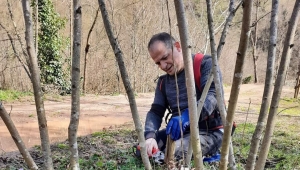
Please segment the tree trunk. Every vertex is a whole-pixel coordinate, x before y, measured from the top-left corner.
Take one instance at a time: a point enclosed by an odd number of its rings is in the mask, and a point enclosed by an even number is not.
[[[295,89],[294,98],[297,99],[298,97],[300,85],[300,64],[299,62],[297,75]]]
[[[237,54],[237,56],[234,74],[233,82],[230,95],[228,109],[228,113],[226,117],[226,122],[224,125],[224,132],[222,145],[221,152],[221,158],[220,169],[222,170],[226,170],[227,168],[228,158],[228,154],[231,138],[231,132],[233,124],[234,115],[238,98],[240,87],[242,81],[243,71],[244,61],[246,54],[247,47],[250,34],[250,26],[251,18],[252,6],[253,0],[243,1],[243,16],[241,34],[239,46]]]
[[[73,41],[73,45],[72,68],[72,83],[71,112],[70,123],[68,129],[69,148],[71,153],[70,160],[70,168],[73,170],[79,170],[79,157],[78,153],[77,134],[78,127],[80,114],[80,64],[81,48],[81,44],[82,28],[81,30],[82,22],[82,9],[81,5],[80,0],[74,0],[73,2],[74,16],[73,34],[74,36]]]
[[[25,22],[25,29],[26,27],[25,36],[27,46],[27,50],[29,57],[30,61],[31,69],[30,69],[32,77],[31,76],[31,81],[33,85],[35,102],[37,113],[39,127],[41,142],[41,146],[43,154],[44,160],[44,167],[43,169],[49,170],[53,170],[53,164],[51,156],[50,144],[49,139],[47,123],[44,106],[43,97],[40,82],[40,71],[38,66],[37,57],[35,52],[33,34],[33,29],[31,16],[30,11],[30,5],[29,0],[22,0],[23,13]]]
[[[246,166],[246,170],[253,170],[255,165],[256,157],[258,151],[259,145],[261,139],[264,126],[265,119],[267,115],[267,112],[269,108],[271,91],[272,89],[274,70],[275,61],[276,53],[277,35],[278,13],[278,0],[272,0],[272,10],[271,17],[270,34],[268,54],[268,58],[266,75],[264,91],[262,99],[262,103],[258,120],[255,131],[253,134],[251,142],[250,150],[248,156]]]
[[[168,169],[172,169],[175,168],[174,165],[174,161],[175,145],[175,141],[172,140],[169,134],[167,137],[166,144],[165,157],[164,161],[167,165]]]
[[[184,60],[184,67],[186,78],[186,82],[188,98],[188,103],[190,122],[190,128],[191,134],[190,139],[192,144],[193,152],[194,157],[195,169],[202,169],[204,168],[202,158],[202,152],[200,143],[200,139],[198,127],[197,110],[196,101],[197,103],[196,96],[195,82],[194,78],[192,62],[191,55],[191,44],[190,44],[187,26],[187,22],[185,17],[184,6],[182,0],[174,0],[176,12],[179,31],[180,35],[180,39],[182,47],[182,51]]]
[[[214,34],[214,29],[212,12],[211,7],[211,0],[207,0],[207,9],[208,25],[210,37],[211,55],[212,53],[213,69],[212,67],[214,77],[214,81],[216,89],[218,106],[222,117],[222,123],[225,124],[226,124],[225,119],[226,121],[226,114],[223,91],[222,85],[220,81],[218,65],[218,60],[217,53],[215,45]],[[236,169],[235,164],[232,145],[231,141],[227,144],[229,145],[231,154],[230,153],[231,162],[231,166],[230,164],[231,169]]]
[[[34,8],[35,10],[35,19],[36,17],[35,24],[35,44],[36,56],[38,56],[38,0],[35,0],[35,4],[36,3]]]
[[[96,15],[93,22],[91,27],[88,33],[86,46],[85,49],[84,65],[84,69],[83,82],[83,94],[87,93],[86,92],[86,82],[87,76],[86,78],[87,66],[86,68],[87,64],[87,58],[90,45],[89,42],[90,36],[96,23],[98,16],[99,12],[99,8],[98,10],[97,8]]]
[[[0,116],[8,129],[15,143],[18,148],[18,149],[23,157],[28,167],[32,170],[37,170],[38,168],[31,156],[27,149],[16,128],[13,122],[7,112],[3,106],[1,100],[0,102]]]
[[[217,50],[217,58],[219,59],[221,52],[225,43],[226,37],[233,18],[237,9],[239,8],[242,3],[241,1],[235,10],[234,5],[234,0],[230,0],[229,9],[229,14],[224,25],[224,26]],[[198,103],[197,112],[197,120],[199,120],[204,103],[206,97],[209,89],[213,80],[213,75],[212,71],[211,71],[209,79],[208,79],[204,88],[200,99]],[[189,165],[191,160],[192,154],[191,142],[190,141],[189,146],[186,160],[186,164]],[[230,158],[231,166],[229,167],[234,167],[235,165],[234,156],[233,156]],[[222,117],[222,121],[223,121],[227,120],[226,119]],[[233,151],[232,153],[231,151],[230,155],[233,155]],[[232,143],[230,147],[232,148]],[[226,117],[226,115],[223,116]],[[223,122],[224,125],[225,122]]]
[[[265,165],[270,146],[275,124],[275,119],[278,111],[278,107],[281,94],[284,83],[286,72],[289,65],[292,49],[294,45],[293,43],[294,41],[295,33],[297,26],[299,18],[300,2],[300,0],[296,0],[289,24],[286,36],[283,50],[279,69],[276,81],[275,80],[275,85],[272,98],[271,105],[267,122],[266,129],[261,148],[257,163],[255,167],[255,169],[259,170],[263,170]]]
[[[73,55],[73,50],[72,52],[73,48],[73,34],[72,36],[73,28],[73,0],[70,0],[69,13],[69,23],[70,21],[69,28],[70,40],[69,47],[70,45],[69,50],[69,57],[71,58]]]
[[[141,148],[141,152],[142,160],[144,164],[146,170],[148,170],[152,169],[146,150],[145,145],[145,140],[144,136],[143,129],[139,116],[135,99],[134,93],[132,89],[126,68],[124,64],[123,58],[123,54],[117,41],[117,39],[114,34],[109,20],[108,15],[104,1],[105,0],[98,0],[99,6],[101,11],[102,17],[106,32],[112,48],[114,51],[115,56],[118,63],[119,68],[123,82],[129,101],[133,119],[138,136],[139,144]]]
[[[254,69],[254,83],[258,83],[257,66],[257,62],[258,58],[257,53],[256,47],[257,49],[257,38],[258,22],[258,12],[259,4],[259,0],[256,1],[256,5],[255,22],[256,24],[254,26],[254,30],[252,44],[253,49],[252,54]]]

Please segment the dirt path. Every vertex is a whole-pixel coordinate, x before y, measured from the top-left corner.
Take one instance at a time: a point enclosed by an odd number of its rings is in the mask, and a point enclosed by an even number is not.
[[[78,135],[81,136],[93,133],[93,132],[101,130],[106,127],[122,124],[126,122],[132,122],[132,118],[127,98],[123,95],[115,96],[104,96],[89,95],[81,97],[81,114]],[[32,98],[31,101],[27,101],[8,103],[3,103],[7,111],[10,112],[11,117],[15,124],[26,146],[31,147],[35,145],[40,145],[37,117],[36,116],[35,106]],[[67,139],[68,128],[71,110],[70,97],[62,97],[62,98],[51,100],[46,100],[44,104],[47,118],[50,141],[55,142],[62,141]],[[238,108],[248,107],[250,97],[252,105],[256,105],[260,104],[262,93],[263,95],[263,85],[242,85],[240,93]],[[17,150],[16,146],[2,120],[0,122],[0,155],[5,152]],[[140,112],[140,117],[144,122],[146,113],[150,107],[153,100],[154,94],[150,93],[148,94],[139,94],[136,98],[139,114]],[[238,123],[243,123],[245,120],[245,114],[237,113],[234,120]],[[293,88],[284,88],[283,96],[293,97]],[[256,122],[257,114],[249,114],[248,120],[252,122]],[[227,101],[229,100],[230,87],[225,87],[225,97]]]

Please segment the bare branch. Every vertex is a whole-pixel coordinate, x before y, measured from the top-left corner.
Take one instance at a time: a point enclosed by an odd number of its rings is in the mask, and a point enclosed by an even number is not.
[[[83,83],[83,92],[85,95],[86,91],[86,77],[87,67],[86,69],[87,62],[87,58],[90,46],[89,42],[90,36],[96,23],[98,16],[100,8],[99,10],[99,7],[96,11],[96,15],[92,24],[91,28],[90,28],[88,33],[86,45],[85,49],[84,64],[84,68]]]
[[[108,14],[104,0],[98,0],[99,5],[101,12],[103,21],[107,35],[116,58],[124,85],[128,96],[131,111],[136,130],[138,135],[139,145],[141,148],[141,152],[142,160],[144,164],[146,170],[148,170],[152,169],[147,153],[145,144],[145,140],[142,125],[139,116],[136,104],[134,92],[133,92],[126,68],[124,64],[123,58],[123,54],[118,43],[116,38],[113,32],[110,21],[108,17]]]
[[[38,168],[30,154],[26,148],[26,147],[13,122],[10,117],[10,116],[7,112],[3,106],[1,100],[0,103],[0,116],[3,121],[4,122],[12,137],[12,138],[17,146],[25,161],[29,168],[33,170],[37,170]]]
[[[256,26],[258,22],[272,12],[269,12],[259,18],[255,21],[254,21],[250,27],[252,27]]]
[[[22,61],[21,57],[18,53],[16,49],[15,44],[11,35],[8,30],[4,27],[2,23],[0,23],[0,25],[6,32],[8,36],[14,52],[14,54],[17,58],[21,64],[27,74],[29,78],[30,79],[31,79],[31,75],[29,69],[27,68],[28,66]]]
[[[300,106],[293,106],[291,107],[285,108],[278,112],[277,115],[278,115],[285,110],[291,109],[299,107]]]

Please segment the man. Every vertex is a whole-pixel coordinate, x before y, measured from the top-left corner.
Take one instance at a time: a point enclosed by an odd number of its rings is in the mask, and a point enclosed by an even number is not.
[[[151,57],[160,68],[168,74],[160,77],[156,87],[154,100],[150,110],[147,114],[145,125],[145,134],[147,154],[151,156],[154,150],[160,149],[159,150],[164,151],[166,147],[166,143],[167,135],[170,135],[171,139],[175,141],[175,157],[179,160],[182,156],[181,140],[177,140],[181,138],[180,128],[183,130],[183,150],[185,155],[187,152],[190,138],[189,127],[188,99],[185,78],[184,65],[182,51],[180,43],[167,33],[163,32],[155,35],[151,38],[148,44],[148,50]],[[221,118],[217,106],[216,92],[214,83],[213,82],[206,97],[198,124],[200,135],[201,146],[203,155],[212,155],[217,152],[221,145],[223,133]],[[210,56],[205,55],[201,63],[200,68],[201,77],[200,81],[201,89],[196,87],[197,96],[197,100],[199,100],[201,96],[201,92],[205,85],[209,76],[210,71],[212,67],[212,60]],[[169,121],[166,128],[158,131],[161,126],[164,115],[167,108],[170,108],[172,112],[172,117]],[[179,94],[179,107],[181,111],[181,118],[178,113],[175,74],[177,75],[177,79]],[[182,121],[182,128],[180,125],[180,118]]]

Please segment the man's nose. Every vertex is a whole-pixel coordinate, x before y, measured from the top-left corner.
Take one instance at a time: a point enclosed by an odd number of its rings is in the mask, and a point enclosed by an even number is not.
[[[167,63],[162,61],[160,63],[160,68],[163,70],[165,70],[167,66]]]

